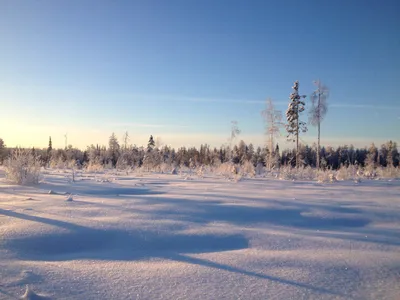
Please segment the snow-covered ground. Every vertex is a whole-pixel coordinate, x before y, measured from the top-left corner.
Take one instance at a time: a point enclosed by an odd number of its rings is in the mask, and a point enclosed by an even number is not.
[[[332,184],[264,179],[244,179],[234,182],[215,176],[185,178],[178,175],[110,175],[80,174],[72,184],[70,175],[48,170],[40,186],[18,186],[8,184],[0,173],[0,299],[17,299],[24,294],[27,283],[35,291],[52,299],[308,299],[400,299],[400,181],[381,180],[354,182],[336,182]]]

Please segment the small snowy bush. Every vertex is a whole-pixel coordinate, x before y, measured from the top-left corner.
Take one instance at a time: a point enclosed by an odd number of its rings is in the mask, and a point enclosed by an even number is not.
[[[241,165],[240,170],[240,174],[243,176],[255,177],[256,173],[254,166],[250,161],[246,161]]]
[[[91,161],[87,164],[86,169],[87,172],[100,172],[104,170],[104,168],[102,164],[99,161],[95,160],[97,161]]]
[[[218,167],[217,172],[224,177],[228,179],[229,178],[231,178],[238,173],[236,166],[231,162],[225,162]]]
[[[379,178],[383,178],[398,179],[400,178],[400,171],[399,167],[387,166],[389,167],[383,168],[384,167],[376,169],[376,173]]]
[[[280,168],[279,177],[279,179],[284,180],[314,180],[317,178],[317,174],[316,169],[311,168],[310,166],[304,167],[295,168],[291,166],[285,166]]]
[[[279,179],[284,180],[296,180],[297,178],[297,173],[296,169],[290,166],[284,166],[280,168]]]
[[[317,173],[316,178],[319,183],[332,183],[336,181],[336,178],[334,172],[331,170],[318,170]]]
[[[21,149],[15,149],[7,160],[5,165],[6,171],[6,178],[10,181],[17,184],[38,184],[40,177],[41,166],[39,157],[34,154],[29,150]]]
[[[265,168],[262,163],[258,163],[255,169],[256,176],[257,175],[261,175],[265,174]]]

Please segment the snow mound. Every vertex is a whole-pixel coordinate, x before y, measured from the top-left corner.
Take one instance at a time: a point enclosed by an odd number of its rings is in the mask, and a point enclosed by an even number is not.
[[[24,300],[50,300],[51,298],[41,295],[37,294],[27,285],[25,294],[19,299]]]
[[[49,189],[48,194],[53,195],[66,195],[69,193],[65,192],[61,193],[59,192],[55,192],[54,190],[50,190]]]

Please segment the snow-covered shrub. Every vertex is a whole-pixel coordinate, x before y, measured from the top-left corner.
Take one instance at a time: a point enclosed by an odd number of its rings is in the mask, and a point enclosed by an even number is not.
[[[255,168],[255,174],[257,175],[261,175],[265,174],[265,168],[263,164],[262,163],[258,163],[256,167]]]
[[[196,174],[199,178],[203,178],[204,177],[205,167],[202,165],[196,168]]]
[[[377,177],[382,178],[399,179],[400,177],[400,171],[399,167],[387,166],[389,167],[383,168],[385,167],[377,168],[376,173]]]
[[[336,178],[334,172],[331,170],[318,170],[317,173],[316,178],[319,183],[332,183],[336,181]]]
[[[279,179],[284,180],[296,180],[297,178],[297,173],[296,168],[294,168],[288,165],[289,166],[284,166],[280,168]]]
[[[104,170],[103,165],[97,160],[95,161],[90,161],[86,166],[86,171],[89,172],[99,172]]]
[[[6,178],[10,181],[17,184],[38,184],[40,179],[41,163],[39,157],[34,154],[29,150],[21,149],[15,149],[7,160],[5,165],[6,173]]]
[[[127,171],[125,170],[129,169],[128,161],[127,160],[124,156],[120,156],[117,161],[116,164],[116,169],[120,171]]]
[[[163,162],[163,163],[160,164],[159,167],[161,173],[171,173],[173,171],[174,167],[171,165]]]
[[[240,174],[243,176],[255,177],[256,173],[254,166],[250,161],[246,161],[241,165],[240,170]]]
[[[291,166],[285,166],[280,168],[279,177],[279,179],[286,180],[314,180],[317,178],[317,174],[316,169],[311,168],[310,166],[304,167],[295,168]]]
[[[63,157],[59,157],[57,158],[52,158],[49,163],[50,168],[55,169],[64,169],[66,165],[62,158]]]
[[[361,173],[358,166],[354,165],[344,166],[342,165],[336,172],[336,174],[335,178],[340,181],[349,180],[353,180],[358,182],[360,179]]]
[[[302,180],[315,180],[317,175],[316,169],[313,168],[309,166],[305,167],[302,167],[298,168],[297,173],[297,179]]]
[[[230,178],[239,173],[235,165],[231,162],[225,162],[218,167],[217,172],[219,174],[226,178]]]

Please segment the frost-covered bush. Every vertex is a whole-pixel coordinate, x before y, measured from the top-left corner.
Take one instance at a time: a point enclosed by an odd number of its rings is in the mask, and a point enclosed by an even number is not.
[[[125,171],[129,169],[130,169],[130,165],[129,167],[127,159],[124,156],[120,156],[117,161],[116,164],[116,169],[119,171]]]
[[[331,170],[318,170],[316,176],[317,181],[320,183],[332,183],[336,181],[336,177],[335,173]]]
[[[231,162],[225,162],[220,165],[216,171],[219,174],[226,178],[230,178],[239,173],[236,166]]]
[[[315,180],[317,175],[316,169],[313,168],[309,166],[305,167],[302,167],[298,169],[298,179],[303,180]]]
[[[346,180],[353,180],[358,181],[362,175],[357,165],[350,165],[348,166],[342,166],[337,170],[336,175],[336,179],[341,181]]]
[[[90,161],[86,166],[86,171],[89,172],[100,172],[104,170],[104,168],[102,164],[97,160],[93,161]]]
[[[387,178],[396,179],[400,179],[400,171],[399,167],[387,166],[389,167],[383,168],[384,167],[378,168],[377,168],[376,172],[376,176],[380,178]]]
[[[196,168],[196,174],[199,178],[203,178],[204,176],[204,174],[206,170],[204,166],[202,165]]]
[[[256,173],[254,166],[250,161],[245,161],[240,167],[240,174],[243,176],[255,177]]]
[[[257,175],[261,175],[265,174],[265,168],[263,164],[262,163],[258,163],[256,167],[255,168],[255,174]]]
[[[55,169],[71,169],[76,168],[78,167],[77,162],[75,159],[65,160],[64,161],[62,157],[57,157],[59,158],[54,158],[50,160],[49,165],[50,168]]]
[[[5,166],[6,174],[6,178],[10,181],[17,184],[37,184],[39,183],[41,168],[41,163],[39,157],[34,154],[29,150],[21,149],[15,149],[7,160]]]
[[[172,173],[172,172],[174,168],[175,167],[167,163],[164,162],[162,163],[158,166],[160,172],[163,173]]]
[[[59,158],[52,158],[49,163],[50,168],[55,169],[64,169],[65,167],[65,163],[61,157],[57,157]]]
[[[284,180],[296,180],[297,178],[297,172],[296,168],[294,168],[290,166],[284,166],[280,168],[279,179]]]

